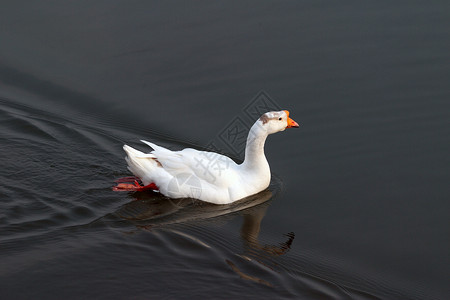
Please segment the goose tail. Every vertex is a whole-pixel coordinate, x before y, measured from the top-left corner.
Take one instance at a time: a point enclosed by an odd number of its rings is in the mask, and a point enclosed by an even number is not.
[[[127,155],[125,159],[128,165],[128,169],[146,185],[152,183],[151,177],[149,178],[155,169],[161,166],[160,164],[154,155],[150,153],[146,154],[127,145],[124,145],[123,148]]]

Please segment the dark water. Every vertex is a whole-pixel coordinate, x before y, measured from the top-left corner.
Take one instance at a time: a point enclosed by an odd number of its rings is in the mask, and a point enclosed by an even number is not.
[[[3,0],[0,11],[0,160],[2,168],[0,190],[0,295],[2,299],[120,298],[125,299],[261,298],[322,299],[450,299],[449,281],[450,81],[450,22],[448,1],[394,1],[382,3],[346,1],[226,2],[70,1],[40,1],[28,4]],[[110,188],[117,177],[128,176],[121,144],[125,143],[142,148],[138,140],[147,139],[176,150],[188,146],[204,147],[218,140],[222,152],[238,157],[220,136],[236,119],[249,123],[248,108],[254,108],[261,94],[274,105],[288,110],[301,127],[268,137],[266,152],[274,177],[269,190],[238,203],[219,207],[189,200],[169,200],[154,194],[113,193]]]

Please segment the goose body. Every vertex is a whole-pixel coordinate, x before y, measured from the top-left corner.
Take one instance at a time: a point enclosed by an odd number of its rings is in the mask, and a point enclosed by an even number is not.
[[[141,141],[154,149],[149,153],[144,153],[127,145],[123,147],[127,155],[126,160],[128,165],[128,169],[146,185],[156,186],[163,195],[173,198],[195,198],[208,202],[218,204],[227,204],[262,191],[268,187],[271,179],[270,168],[264,153],[264,145],[268,135],[292,127],[298,127],[297,123],[289,117],[289,111],[280,111],[276,112],[268,112],[262,115],[251,128],[248,135],[245,152],[244,163],[238,164],[228,157],[217,153],[186,148],[180,151],[173,151],[147,141]]]

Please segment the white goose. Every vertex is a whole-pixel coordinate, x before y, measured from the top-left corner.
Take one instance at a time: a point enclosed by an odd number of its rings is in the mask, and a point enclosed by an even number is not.
[[[148,189],[159,190],[163,195],[173,198],[182,198],[189,197],[216,204],[227,204],[262,191],[268,187],[271,179],[270,168],[264,153],[264,146],[266,138],[270,134],[285,130],[286,128],[299,127],[297,123],[289,117],[289,111],[285,110],[264,113],[251,128],[248,135],[245,152],[245,158],[243,163],[237,164],[231,159],[221,154],[187,148],[180,151],[173,151],[146,141],[142,141],[155,150],[146,154],[127,145],[123,147],[127,155],[126,160],[128,164],[128,169],[137,177],[129,177],[118,180],[118,185],[113,189],[117,191],[143,190]],[[135,181],[131,185],[124,182]],[[141,181],[145,186],[140,185],[137,180]]]

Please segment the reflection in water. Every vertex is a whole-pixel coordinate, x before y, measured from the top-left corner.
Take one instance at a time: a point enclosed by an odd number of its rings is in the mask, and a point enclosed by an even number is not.
[[[287,240],[279,245],[265,245],[261,244],[258,238],[261,230],[261,223],[269,206],[273,193],[268,189],[259,193],[230,204],[222,205],[216,205],[192,199],[185,198],[181,199],[170,199],[158,193],[134,193],[136,200],[128,203],[114,213],[121,218],[134,222],[137,227],[142,229],[149,230],[153,228],[163,228],[168,225],[205,220],[222,216],[232,216],[237,214],[242,215],[243,220],[240,233],[244,246],[244,253],[239,256],[247,261],[255,261],[265,267],[269,267],[263,262],[263,258],[278,256],[284,254],[289,250],[294,238],[294,233],[287,234]],[[243,272],[230,260],[226,259],[227,263],[241,278],[269,286],[272,286],[269,282]],[[193,236],[183,232],[168,228],[164,228],[170,231],[204,246],[210,248],[210,246]]]
[[[114,213],[121,218],[135,222],[137,226],[144,225],[148,227],[158,227],[166,225],[183,223],[191,221],[198,221],[217,217],[239,212],[249,214],[255,215],[254,222],[260,223],[265,213],[266,207],[262,209],[262,214],[256,207],[259,205],[267,202],[272,198],[272,193],[269,189],[230,204],[222,205],[216,205],[189,198],[173,199],[164,196],[158,193],[151,193],[143,192],[134,193],[135,201],[125,204]],[[247,212],[243,211],[252,208],[252,212]],[[259,224],[254,226],[259,229]]]
[[[241,229],[241,236],[244,242],[247,249],[256,250],[261,250],[273,256],[277,256],[285,254],[289,250],[295,236],[293,232],[286,234],[288,241],[284,242],[277,246],[273,245],[260,245],[258,238],[261,226],[261,222],[266,212],[268,205],[261,205],[244,212],[243,218],[243,223]]]

